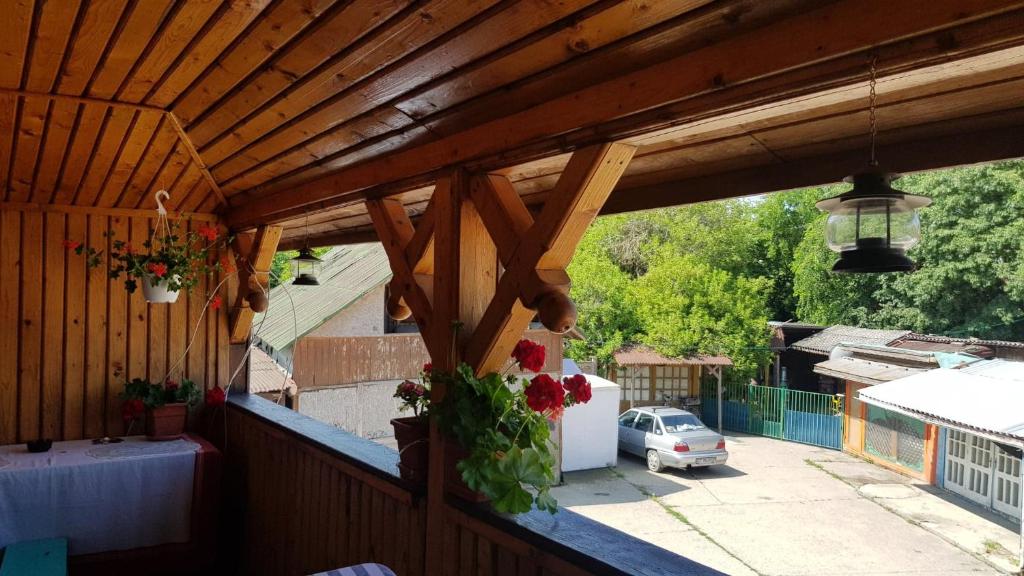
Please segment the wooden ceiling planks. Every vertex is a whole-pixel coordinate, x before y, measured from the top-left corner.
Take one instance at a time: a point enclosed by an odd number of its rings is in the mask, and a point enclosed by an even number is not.
[[[366,213],[349,205],[358,197],[396,194],[414,211],[423,205],[438,170],[467,161],[472,169],[503,169],[528,204],[541,203],[565,166],[565,151],[606,139],[624,139],[641,147],[619,186],[651,186],[663,179],[796,161],[800,157],[860,145],[864,54],[875,49],[884,74],[880,117],[892,114],[892,129],[959,115],[981,114],[1016,104],[1009,92],[1022,89],[1010,67],[1024,64],[1024,53],[1005,50],[1003,62],[965,59],[1024,44],[1020,24],[1024,1],[979,0],[966,6],[953,0],[908,0],[894,5],[883,0],[719,0],[144,0],[10,1],[0,26],[0,196],[5,201],[133,209],[150,209],[153,188],[170,189],[172,206],[187,210],[228,210],[232,223],[244,225],[269,217],[296,228],[312,212],[311,232],[326,238],[368,229]],[[833,31],[836,22],[856,22],[856,30]],[[285,230],[288,242],[300,232]]]

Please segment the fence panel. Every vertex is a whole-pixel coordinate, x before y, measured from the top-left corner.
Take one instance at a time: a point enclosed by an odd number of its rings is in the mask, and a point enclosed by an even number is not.
[[[732,384],[723,387],[722,420],[724,429],[755,434],[837,449],[842,448],[843,420],[843,398],[839,396],[755,385]],[[702,419],[709,427],[717,427],[717,386],[715,382],[703,382],[701,388],[701,403]]]

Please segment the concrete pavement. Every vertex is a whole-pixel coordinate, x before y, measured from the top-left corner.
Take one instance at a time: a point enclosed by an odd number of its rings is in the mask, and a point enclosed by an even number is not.
[[[910,574],[953,576],[1002,573],[980,558],[997,543],[1005,548],[1012,533],[1003,526],[1001,538],[973,535],[987,542],[957,541],[957,530],[963,533],[979,530],[968,511],[958,524],[956,516],[939,504],[954,504],[911,484],[907,479],[840,452],[762,437],[742,435],[728,437],[730,461],[726,466],[652,474],[641,459],[620,453],[618,468],[565,474],[565,484],[552,491],[562,506],[729,574],[787,576],[828,574],[860,576]],[[925,521],[946,526],[946,533],[936,533],[926,528]],[[923,509],[933,514],[922,520],[913,517]]]

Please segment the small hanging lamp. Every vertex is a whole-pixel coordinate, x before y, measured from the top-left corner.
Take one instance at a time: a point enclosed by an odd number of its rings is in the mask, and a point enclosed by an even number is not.
[[[911,272],[917,267],[914,263],[905,252],[920,241],[920,221],[916,209],[929,205],[931,201],[928,197],[906,193],[891,187],[891,183],[900,176],[880,169],[875,156],[877,128],[875,112],[876,104],[876,61],[872,58],[870,70],[870,160],[868,168],[843,180],[853,184],[852,189],[837,196],[817,202],[815,207],[829,213],[826,225],[826,241],[829,248],[841,255],[831,270],[837,273]]]
[[[292,285],[301,286],[315,286],[319,285],[318,277],[321,271],[323,261],[315,256],[308,245],[308,214],[307,212],[305,226],[305,239],[306,245],[300,249],[298,255],[290,260],[292,273],[294,278]]]

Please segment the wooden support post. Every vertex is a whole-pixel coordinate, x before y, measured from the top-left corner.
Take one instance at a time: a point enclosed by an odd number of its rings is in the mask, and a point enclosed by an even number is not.
[[[495,174],[472,178],[459,168],[438,179],[428,210],[415,229],[398,199],[367,200],[367,210],[388,255],[394,277],[390,307],[406,304],[416,320],[436,371],[451,372],[463,361],[480,374],[502,368],[534,315],[539,314],[546,327],[567,331],[576,319],[568,294],[569,280],[565,270],[582,235],[602,206],[636,149],[622,144],[603,144],[576,152],[536,220],[532,217],[507,179]],[[445,551],[442,540],[446,509],[444,504],[445,446],[436,424],[432,421],[427,494],[426,567],[429,574],[439,573]],[[432,384],[431,402],[442,402],[447,392],[442,382]],[[499,279],[499,260],[505,267]]]
[[[242,344],[247,342],[253,319],[256,312],[250,304],[250,292],[259,292],[262,297],[269,288],[269,273],[283,230],[277,226],[261,226],[255,234],[238,234],[232,246],[237,272],[239,276],[239,288],[231,315],[229,334],[231,344]]]

